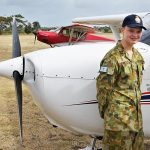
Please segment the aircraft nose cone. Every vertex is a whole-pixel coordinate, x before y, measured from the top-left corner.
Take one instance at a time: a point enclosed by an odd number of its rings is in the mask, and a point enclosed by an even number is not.
[[[23,75],[23,57],[16,57],[18,58],[14,58],[6,61],[0,62],[0,76],[2,76],[8,78],[13,78],[13,72],[16,71],[17,71],[21,74],[19,75]]]

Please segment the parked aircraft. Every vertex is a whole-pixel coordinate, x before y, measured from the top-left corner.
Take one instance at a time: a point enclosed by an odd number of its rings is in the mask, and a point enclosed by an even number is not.
[[[12,59],[0,62],[0,75],[15,81],[15,84],[17,96],[19,117],[20,134],[20,138],[22,142],[22,81],[29,88],[34,100],[50,123],[71,132],[89,135],[95,138],[90,148],[88,149],[92,150],[95,146],[95,140],[103,135],[103,121],[100,117],[96,97],[96,78],[98,75],[99,67],[99,63],[109,49],[110,50],[115,44],[115,41],[108,41],[92,44],[75,45],[59,47],[56,47],[55,50],[50,48],[29,53],[21,56],[21,49],[15,21],[14,20],[13,29],[13,57]],[[140,42],[135,45],[144,57],[145,63],[145,68],[143,76],[143,82],[141,87],[142,93],[141,103],[143,115],[143,119],[145,136],[150,136],[150,127],[149,129],[150,119],[149,117],[150,109],[150,46],[144,43]],[[116,15],[75,19],[72,21],[76,22],[90,24],[105,24],[110,25],[117,40],[120,38],[118,30],[124,17],[129,14]],[[149,29],[150,13],[139,13],[138,15],[142,17],[145,27]]]
[[[108,41],[113,41],[113,39],[102,36],[98,34],[96,34],[96,32],[94,28],[86,25],[77,24],[73,24],[69,26],[60,27],[62,28],[57,28],[56,30],[48,31],[39,30],[36,32],[34,32],[35,36],[35,41],[37,36],[37,40],[38,40],[47,44],[51,46],[52,47],[56,46],[67,45],[76,44],[78,41],[81,45],[81,43],[85,42]]]

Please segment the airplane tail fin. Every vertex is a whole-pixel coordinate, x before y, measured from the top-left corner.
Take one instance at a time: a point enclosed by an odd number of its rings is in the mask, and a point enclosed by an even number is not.
[[[145,30],[142,35],[140,42],[150,45],[150,29],[146,30]]]

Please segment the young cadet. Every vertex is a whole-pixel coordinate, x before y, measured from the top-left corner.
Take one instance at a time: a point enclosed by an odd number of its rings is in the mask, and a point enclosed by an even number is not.
[[[103,146],[103,150],[144,150],[144,137],[142,121],[141,106],[140,107],[141,92],[140,87],[142,79],[142,72],[144,68],[144,61],[142,56],[134,46],[140,39],[142,33],[142,29],[147,29],[143,25],[141,18],[137,15],[133,14],[126,17],[123,21],[121,30],[122,34],[122,40],[117,42],[116,46],[107,53],[103,59],[100,64],[100,73],[97,79],[97,84],[96,82],[97,90],[97,97],[99,105],[100,116],[104,119],[104,129]]]

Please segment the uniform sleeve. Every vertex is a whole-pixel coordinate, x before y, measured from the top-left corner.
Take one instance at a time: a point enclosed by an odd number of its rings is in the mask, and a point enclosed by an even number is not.
[[[108,98],[113,89],[115,83],[116,77],[117,66],[115,60],[111,59],[106,59],[102,61],[100,65],[100,71],[99,71],[100,73],[96,80],[97,94],[97,98],[99,105],[99,109],[101,118],[104,118],[104,114],[108,104]]]

